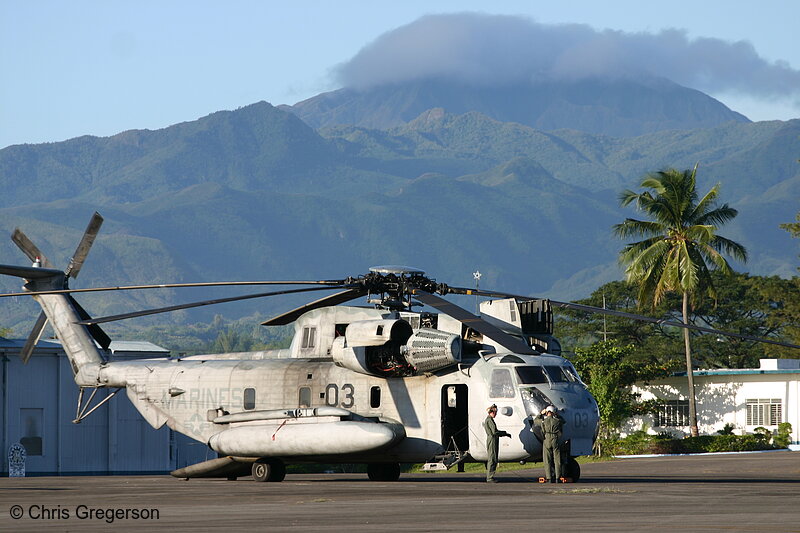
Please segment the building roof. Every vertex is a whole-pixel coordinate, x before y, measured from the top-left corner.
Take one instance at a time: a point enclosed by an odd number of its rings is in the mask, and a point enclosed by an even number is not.
[[[800,359],[760,359],[760,368],[756,369],[700,369],[693,372],[693,376],[712,376],[735,375],[757,375],[780,374],[795,374],[800,373]],[[674,376],[686,376],[686,372],[676,372]]]
[[[137,354],[153,356],[158,355],[168,355],[171,351],[147,341],[119,341],[112,341],[109,348],[113,355],[122,352],[129,354]],[[0,349],[4,349],[8,351],[19,351],[25,346],[26,339],[8,339],[0,336]],[[36,351],[59,351],[63,350],[60,340],[54,339],[43,339],[38,342],[36,346]]]

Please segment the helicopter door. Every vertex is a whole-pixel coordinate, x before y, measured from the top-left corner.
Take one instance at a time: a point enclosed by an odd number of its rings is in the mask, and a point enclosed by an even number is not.
[[[442,386],[441,408],[442,412],[442,444],[446,450],[454,451],[453,443],[461,453],[469,449],[468,412],[468,386],[464,384],[452,384]]]

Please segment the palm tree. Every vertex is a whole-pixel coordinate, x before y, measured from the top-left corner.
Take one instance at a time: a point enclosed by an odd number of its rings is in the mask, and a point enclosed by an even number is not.
[[[627,219],[613,228],[616,235],[623,239],[634,237],[644,237],[641,241],[627,244],[620,253],[619,260],[626,267],[627,281],[639,284],[639,304],[651,303],[654,308],[670,291],[683,295],[682,309],[683,323],[688,324],[689,303],[701,295],[716,296],[709,270],[717,270],[728,275],[732,271],[722,252],[744,262],[747,258],[746,249],[739,244],[716,234],[717,227],[734,218],[739,212],[726,204],[717,207],[715,202],[720,186],[716,184],[699,202],[696,187],[696,166],[691,170],[681,171],[670,169],[646,175],[639,186],[648,190],[638,193],[626,189],[620,196],[621,205],[626,206],[635,202],[638,209],[652,220]],[[689,396],[689,412],[692,436],[698,436],[697,421],[689,330],[684,328],[684,339]]]

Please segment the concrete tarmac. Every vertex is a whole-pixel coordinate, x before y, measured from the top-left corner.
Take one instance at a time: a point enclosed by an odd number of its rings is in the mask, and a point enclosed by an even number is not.
[[[225,530],[321,532],[346,531],[690,531],[800,532],[800,452],[782,452],[620,459],[614,461],[583,464],[581,482],[573,484],[540,484],[535,481],[541,473],[540,464],[530,469],[498,473],[499,484],[486,484],[482,475],[473,473],[404,474],[399,482],[369,482],[364,474],[289,474],[282,483],[256,483],[249,477],[234,481],[210,479],[180,480],[166,476],[55,477],[0,478],[0,531],[117,531],[167,529],[174,531],[221,531]]]

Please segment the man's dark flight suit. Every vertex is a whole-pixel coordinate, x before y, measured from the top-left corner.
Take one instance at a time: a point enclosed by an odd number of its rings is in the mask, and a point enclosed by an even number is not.
[[[560,447],[560,440],[564,423],[564,419],[557,414],[553,413],[552,416],[540,415],[534,419],[534,424],[541,428],[544,436],[543,449],[543,458],[545,474],[545,478],[551,482],[557,482],[562,476],[562,469]]]
[[[487,460],[487,468],[486,481],[493,481],[496,468],[498,464],[499,436],[511,436],[507,432],[498,430],[494,418],[489,415],[484,422],[484,428],[486,432],[486,442],[488,459]]]

